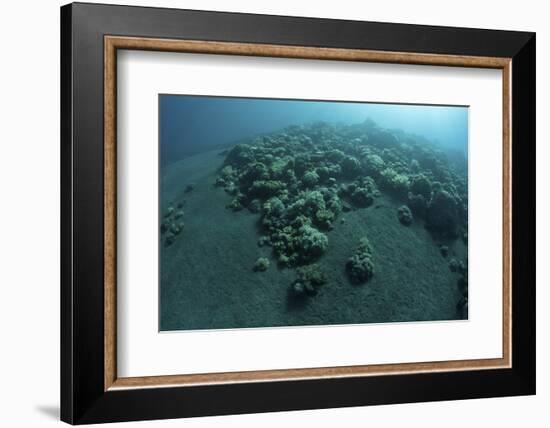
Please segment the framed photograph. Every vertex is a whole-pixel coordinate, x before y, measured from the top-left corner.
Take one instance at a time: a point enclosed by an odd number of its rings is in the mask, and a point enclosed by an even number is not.
[[[535,37],[533,33],[75,3],[61,8],[61,153],[62,159],[61,420],[75,424],[535,394]]]

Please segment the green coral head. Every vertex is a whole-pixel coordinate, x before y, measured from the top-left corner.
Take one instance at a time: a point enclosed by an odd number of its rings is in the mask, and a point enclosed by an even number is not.
[[[261,257],[256,260],[256,261],[254,265],[253,270],[257,272],[261,272],[265,271],[269,268],[270,264],[270,260],[265,257]]]
[[[346,264],[346,271],[351,282],[355,284],[361,284],[366,282],[371,279],[374,274],[375,269],[374,267],[372,247],[367,237],[360,238],[359,244],[352,255],[348,260]]]

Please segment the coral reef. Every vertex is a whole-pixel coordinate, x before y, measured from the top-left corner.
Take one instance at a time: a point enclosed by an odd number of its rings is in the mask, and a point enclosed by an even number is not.
[[[369,207],[380,193],[379,188],[406,204],[415,216],[426,220],[426,226],[435,236],[456,238],[460,227],[466,228],[467,216],[467,179],[454,170],[450,162],[442,152],[420,138],[409,138],[405,134],[382,129],[369,119],[363,123],[355,125],[339,125],[320,122],[289,127],[282,131],[257,137],[236,145],[227,152],[224,164],[216,181],[216,185],[225,189],[233,198],[227,207],[237,211],[247,206],[251,212],[264,214],[259,205],[276,196],[283,205],[285,210],[292,206],[292,213],[298,213],[301,201],[309,197],[309,193],[321,191],[327,207],[318,206],[319,212],[307,213],[313,227],[328,231],[342,209],[347,212],[351,207],[362,208]],[[283,219],[284,226],[289,226],[296,219],[285,213]]]
[[[422,223],[435,239],[453,240],[460,237],[467,243],[467,174],[431,143],[419,137],[412,137],[402,132],[383,129],[369,119],[363,123],[348,125],[319,122],[286,128],[280,131],[244,140],[222,153],[226,157],[215,181],[216,186],[222,188],[231,198],[227,205],[228,210],[239,211],[245,209],[259,216],[260,237],[257,244],[261,246],[271,246],[274,258],[281,267],[301,269],[319,261],[328,249],[330,232],[338,222],[345,223],[341,213],[383,206],[374,202],[382,193],[400,205],[396,214],[402,224],[408,226],[415,220]],[[372,247],[365,238],[345,266],[352,283],[364,283],[373,276]],[[306,286],[306,281],[301,280],[292,286],[311,294],[314,286]],[[461,265],[450,262],[450,268],[459,271]],[[441,253],[445,258],[448,251],[441,247]]]
[[[421,174],[414,176],[411,180],[411,182],[409,190],[412,195],[420,195],[426,200],[430,200],[431,196],[431,182],[425,175]]]
[[[365,237],[360,240],[360,243],[346,264],[346,268],[349,278],[352,283],[359,284],[366,282],[374,275],[374,264],[372,258],[372,248],[368,239]]]
[[[301,267],[296,270],[297,277],[291,285],[290,291],[297,296],[315,296],[318,292],[318,288],[327,282],[327,278],[326,275],[320,266],[316,264]]]
[[[363,176],[349,184],[342,185],[339,192],[341,196],[348,199],[355,207],[364,208],[369,207],[374,201],[374,199],[380,195],[378,188],[374,180],[369,176]]]
[[[435,235],[450,238],[457,238],[457,230],[459,223],[458,205],[457,201],[449,191],[439,189],[434,191],[429,204],[428,204],[426,216],[426,227]]]
[[[406,226],[408,226],[412,223],[413,219],[413,215],[411,211],[408,206],[404,205],[403,205],[398,208],[397,212],[397,216],[400,223]]]
[[[405,174],[399,173],[394,169],[392,167],[388,167],[381,172],[381,178],[380,183],[381,187],[394,195],[399,198],[405,197],[408,193],[409,185],[409,177]]]
[[[265,271],[269,268],[270,264],[270,260],[265,257],[261,257],[256,260],[256,261],[254,265],[253,270],[257,272],[261,272]]]
[[[177,212],[173,206],[169,206],[163,216],[162,215],[163,219],[160,225],[161,236],[163,236],[165,245],[168,246],[172,245],[175,241],[177,236],[183,231],[184,227],[184,223],[181,218],[184,216],[184,212],[181,208],[183,207],[183,203],[178,203],[178,204],[178,208]]]
[[[410,208],[414,215],[420,218],[425,218],[428,203],[426,199],[423,195],[418,194],[416,195],[409,192],[408,195],[408,199],[407,204]]]

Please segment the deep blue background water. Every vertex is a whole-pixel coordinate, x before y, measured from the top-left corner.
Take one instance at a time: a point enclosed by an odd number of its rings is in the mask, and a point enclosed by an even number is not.
[[[445,149],[467,153],[468,141],[468,107],[365,103],[331,102],[221,97],[189,96],[185,95],[160,95],[160,146],[161,164],[166,165],[194,153],[225,145],[255,135],[278,130],[289,125],[297,125],[314,121],[340,122],[349,124],[362,122],[368,117],[384,128],[400,129],[408,133],[420,135]]]

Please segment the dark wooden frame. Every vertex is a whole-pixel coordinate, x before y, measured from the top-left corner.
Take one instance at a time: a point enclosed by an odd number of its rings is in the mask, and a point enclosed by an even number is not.
[[[72,4],[61,8],[61,188],[62,192],[61,219],[61,419],[71,424],[332,407],[529,394],[535,391],[535,35],[530,33],[299,18],[84,4]],[[504,318],[505,358],[497,364],[473,364],[439,368],[429,363],[414,369],[387,367],[382,370],[353,368],[342,376],[325,367],[299,374],[266,372],[260,375],[214,376],[193,380],[158,378],[118,381],[114,361],[116,316],[113,305],[115,256],[114,221],[116,170],[113,156],[116,124],[113,53],[118,48],[212,52],[217,49],[236,50],[232,54],[453,65],[502,68],[504,85],[504,222],[504,241],[513,243],[505,253]]]

